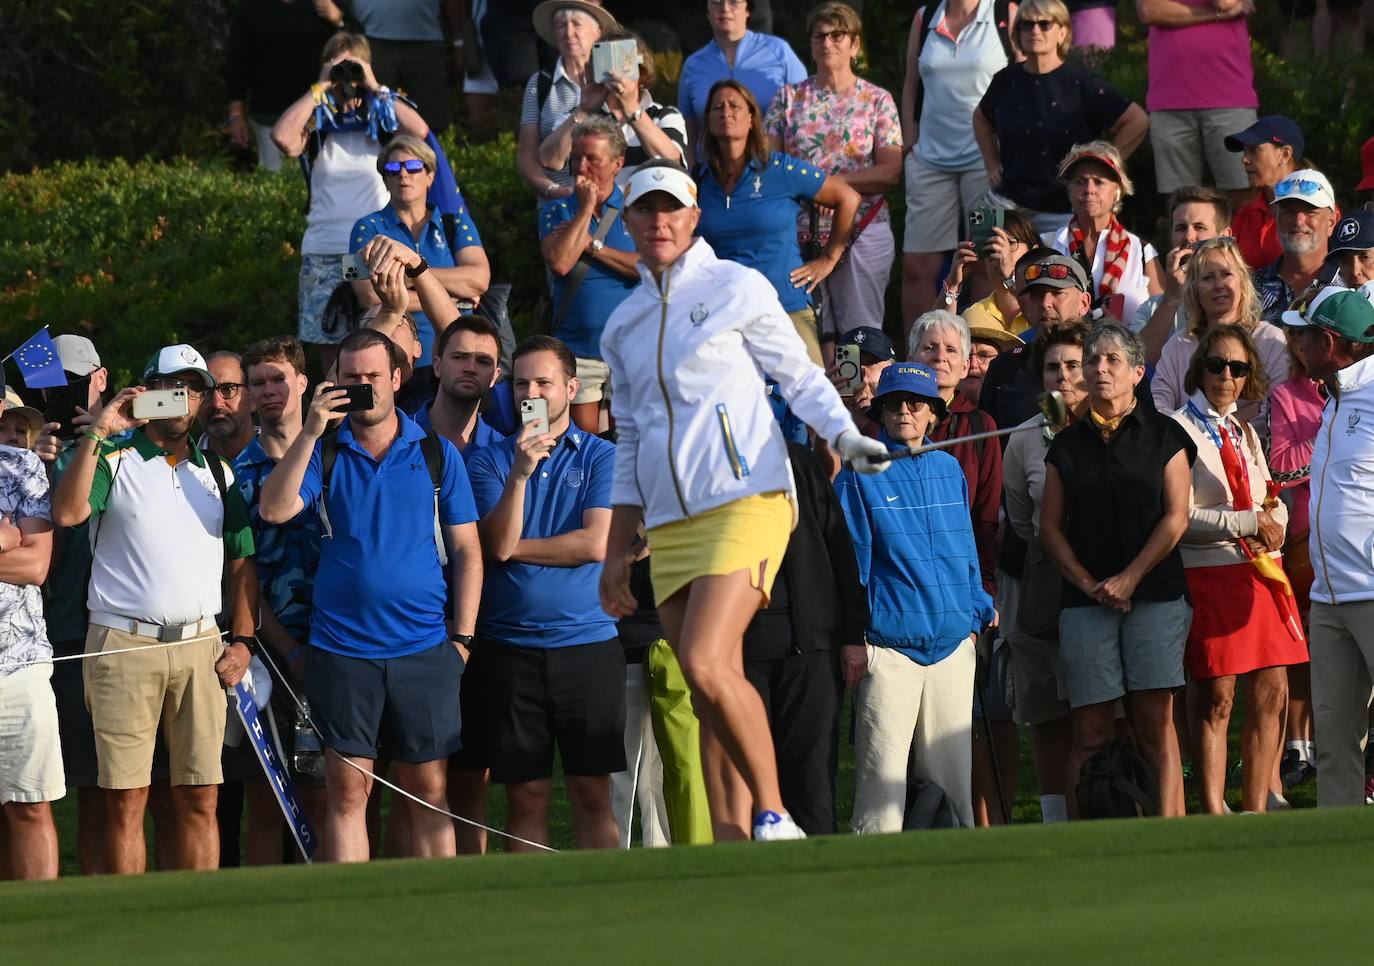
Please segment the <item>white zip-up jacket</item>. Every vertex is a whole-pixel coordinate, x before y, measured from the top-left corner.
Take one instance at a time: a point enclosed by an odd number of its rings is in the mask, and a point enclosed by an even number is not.
[[[805,347],[767,279],[758,271],[717,257],[707,242],[699,238],[656,280],[641,263],[641,284],[610,314],[601,339],[602,358],[610,368],[617,447],[612,504],[641,506],[648,528],[686,519],[747,496],[784,491],[795,505],[794,484],[783,438],[766,397],[764,372],[777,382],[792,411],[832,445],[844,430],[856,432],[850,415],[824,371],[809,360]]]
[[[1311,484],[1309,549],[1315,576],[1310,598],[1330,605],[1374,599],[1374,357],[1369,357],[1338,372],[1339,397],[1327,401],[1311,459]]]

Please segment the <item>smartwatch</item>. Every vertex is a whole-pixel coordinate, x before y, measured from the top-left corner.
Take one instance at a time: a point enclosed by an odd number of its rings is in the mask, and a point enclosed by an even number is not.
[[[419,263],[415,266],[405,268],[405,275],[409,278],[414,279],[428,270],[429,264],[425,258],[421,255]]]

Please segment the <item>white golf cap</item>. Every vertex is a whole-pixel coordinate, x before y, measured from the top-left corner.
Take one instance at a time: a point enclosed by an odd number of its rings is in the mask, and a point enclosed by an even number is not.
[[[1270,202],[1271,206],[1285,200],[1294,200],[1303,202],[1315,208],[1329,208],[1335,211],[1336,203],[1332,187],[1325,175],[1315,169],[1302,169],[1294,172],[1275,184],[1275,198]]]
[[[149,360],[141,376],[145,380],[155,375],[170,376],[186,372],[195,372],[201,376],[207,388],[216,387],[216,381],[209,371],[203,356],[191,346],[186,344],[178,344],[165,347],[157,351]]]
[[[660,191],[668,194],[687,207],[697,208],[697,185],[690,175],[680,167],[666,162],[650,162],[639,167],[630,178],[625,190],[625,206],[634,204],[643,196]]]
[[[71,334],[63,334],[55,337],[53,341],[63,368],[67,372],[77,376],[85,376],[100,368],[102,364],[93,343],[87,337]]]
[[[1374,305],[1374,281],[1366,283],[1357,289],[1352,289],[1337,285],[1327,285],[1314,295],[1301,310],[1292,309],[1286,310],[1281,314],[1281,325],[1290,328],[1320,327],[1319,323],[1313,320],[1317,317],[1317,311],[1322,304],[1332,297],[1346,293],[1356,293]]]

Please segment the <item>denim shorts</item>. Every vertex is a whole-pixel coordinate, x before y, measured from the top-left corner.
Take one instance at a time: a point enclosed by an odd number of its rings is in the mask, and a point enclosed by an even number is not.
[[[1070,708],[1077,708],[1116,700],[1128,692],[1176,688],[1184,685],[1184,647],[1192,616],[1192,608],[1184,597],[1165,602],[1133,601],[1129,614],[1099,605],[1066,607],[1060,615],[1060,656]]]

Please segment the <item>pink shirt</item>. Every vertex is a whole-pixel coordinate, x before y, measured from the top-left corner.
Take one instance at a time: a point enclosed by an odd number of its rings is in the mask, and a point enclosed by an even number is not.
[[[1311,461],[1315,439],[1320,427],[1325,400],[1318,391],[1317,384],[1305,376],[1299,376],[1285,381],[1274,387],[1269,396],[1271,441],[1270,468],[1276,476],[1308,468]],[[1290,508],[1290,533],[1299,533],[1309,528],[1310,477],[1304,475],[1301,480],[1283,484]]]
[[[1146,107],[1148,111],[1254,108],[1259,104],[1254,87],[1249,34],[1245,17],[1236,18],[1184,27],[1150,26],[1148,42],[1148,87]],[[1212,0],[1177,0],[1184,5],[1212,9]]]

